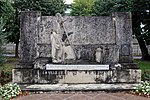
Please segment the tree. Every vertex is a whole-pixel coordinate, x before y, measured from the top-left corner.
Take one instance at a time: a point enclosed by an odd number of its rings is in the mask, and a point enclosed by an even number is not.
[[[13,8],[11,0],[2,0],[4,1],[0,1],[1,11],[0,9],[1,15],[5,21],[5,26],[4,27],[5,31],[3,31],[3,34],[4,32],[6,37],[4,38],[8,40],[8,42],[12,42],[16,43],[16,39],[18,36],[17,35],[17,31],[19,34],[19,30],[18,32],[19,29],[16,29],[16,26],[15,21],[16,23],[15,18],[16,20],[15,15],[15,9]],[[18,52],[17,55],[15,56],[18,56]]]
[[[148,53],[147,45],[150,45],[150,12],[149,14],[150,8],[150,4],[149,0],[132,0],[131,4],[131,8],[130,11],[132,12],[133,26],[133,31],[138,41],[142,54],[142,59],[145,60],[150,60],[150,55]],[[142,24],[146,25],[143,27],[139,26]]]
[[[3,48],[5,40],[5,34],[3,32],[4,27],[5,23],[2,17],[0,17],[0,66],[3,64],[4,60],[5,60],[3,55],[4,51],[4,48]]]
[[[42,13],[42,15],[49,16],[53,16],[57,13],[59,13],[63,15],[64,15],[64,13],[66,9],[66,7],[64,3],[64,0],[15,0],[15,8],[16,6],[18,10],[21,11],[27,11],[25,10],[30,11],[41,11]]]
[[[124,12],[129,11],[130,8],[129,5],[131,1],[132,0],[96,0],[93,7],[93,11],[94,15],[100,16],[104,16],[109,15],[113,12],[117,12],[115,11],[120,12]]]
[[[71,8],[71,15],[74,16],[91,16],[92,14],[92,6],[94,5],[94,1],[96,0],[74,0],[74,2]]]
[[[138,41],[142,54],[142,59],[145,60],[150,60],[150,55],[148,54],[148,50],[146,45],[150,44],[150,15],[149,10],[150,12],[150,7],[149,0],[112,0],[96,0],[96,1],[93,7],[93,11],[94,15],[109,15],[113,12],[122,12],[131,11],[132,13],[133,30],[133,35],[134,33]],[[139,25],[141,25],[141,23],[145,25],[143,28]]]

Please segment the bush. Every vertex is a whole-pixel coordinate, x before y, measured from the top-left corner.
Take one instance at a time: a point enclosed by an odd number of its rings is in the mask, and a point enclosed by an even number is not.
[[[7,84],[2,87],[0,87],[0,96],[6,100],[8,100],[19,95],[21,93],[21,89],[20,89],[19,85],[11,83],[9,83]]]
[[[2,87],[0,87],[0,94],[4,99],[8,100],[19,95],[21,93],[21,89],[20,89],[19,85],[11,83],[10,83],[8,84],[7,84]]]
[[[10,66],[3,66],[3,67],[0,72],[0,84],[3,85],[11,81],[12,81],[12,70]]]
[[[142,78],[141,76],[142,80],[142,81],[146,81],[150,82],[150,70],[145,70],[143,71],[142,72]]]
[[[150,83],[146,81],[146,82],[141,81],[138,85],[134,86],[133,94],[134,93],[140,95],[142,95],[148,97],[150,96]]]

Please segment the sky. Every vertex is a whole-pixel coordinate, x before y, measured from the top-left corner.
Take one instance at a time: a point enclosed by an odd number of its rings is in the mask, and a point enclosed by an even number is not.
[[[64,0],[65,2],[65,4],[70,4],[74,1],[72,0]]]

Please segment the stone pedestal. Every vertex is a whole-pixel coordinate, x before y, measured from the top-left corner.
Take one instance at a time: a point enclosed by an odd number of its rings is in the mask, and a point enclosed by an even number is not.
[[[45,67],[47,69],[14,69],[13,72],[13,82],[18,83],[40,83],[59,84],[71,84],[76,83],[76,84],[80,83],[85,84],[92,84],[109,83],[136,83],[140,82],[141,78],[141,71],[137,66],[136,64],[124,64],[120,66],[114,65],[111,66],[107,65],[54,65],[50,64]]]

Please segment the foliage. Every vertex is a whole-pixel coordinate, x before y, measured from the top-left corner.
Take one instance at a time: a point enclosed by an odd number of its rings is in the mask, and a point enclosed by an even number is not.
[[[141,75],[142,81],[146,81],[150,82],[150,70],[145,70],[143,71],[142,72],[142,77]]]
[[[3,26],[4,28],[5,23],[2,17],[0,19],[0,66],[2,66],[3,62],[4,64],[5,59],[3,55],[4,51],[4,47],[3,46],[5,42],[5,38],[4,40],[5,36],[3,32],[3,28],[4,30]]]
[[[138,59],[134,60],[134,62],[138,64],[138,65],[142,71],[141,75],[142,73],[141,78],[142,81],[146,81],[150,82],[150,66],[149,68],[150,64],[150,61],[145,61]]]
[[[138,65],[142,71],[150,71],[150,61],[145,61],[138,59],[134,60],[134,62],[138,64]]]
[[[15,0],[15,7],[18,7],[16,8],[22,11],[27,11],[25,10],[30,11],[41,11],[42,13],[42,15],[48,15],[46,16],[50,15],[48,16],[52,15],[50,16],[54,15],[53,16],[57,13],[59,13],[64,14],[64,13],[66,9],[66,7],[63,0]]]
[[[139,84],[133,87],[134,90],[132,92],[139,95],[143,95],[147,97],[149,97],[150,95],[150,83],[141,81]]]
[[[10,66],[3,66],[3,68],[1,68],[0,75],[0,84],[3,85],[11,81],[12,81],[12,67]]]
[[[134,19],[137,19],[132,21],[134,22],[133,23],[134,26],[137,26],[135,25],[134,24],[140,23],[139,22],[145,25],[140,29],[141,34],[142,33],[141,35],[145,41],[146,44],[149,45],[150,45],[150,12],[149,14],[150,10],[150,1],[148,0],[131,0],[131,6],[130,4],[131,8],[130,11],[132,12],[133,16]],[[135,27],[133,27],[135,28],[137,27]]]
[[[11,83],[9,83],[7,84],[2,87],[0,87],[0,95],[6,100],[8,100],[19,95],[21,93],[21,89],[20,89],[19,85]]]
[[[148,50],[146,46],[147,45],[149,45],[150,41],[149,37],[150,39],[150,12],[149,14],[150,9],[149,4],[149,0],[132,0],[131,4],[131,8],[130,11],[132,12],[133,24],[133,31],[138,41],[142,54],[142,59],[145,60],[150,60],[150,55],[148,54]],[[144,27],[141,28],[140,25],[143,24],[144,24]]]
[[[71,11],[71,15],[76,16],[88,16],[92,15],[93,11],[92,12],[92,8],[94,4],[95,0],[74,0],[74,2],[71,8],[72,10]]]
[[[9,16],[9,14],[10,16],[13,10],[13,8],[11,4],[11,0],[0,0],[0,17],[6,18],[4,19],[6,20],[10,19],[8,18]]]
[[[0,5],[1,9],[0,8],[1,15],[5,21],[5,26],[4,27],[5,31],[2,32],[5,33],[6,37],[4,38],[7,39],[8,42],[14,42],[14,43],[18,42],[19,38],[19,25],[16,24],[17,20],[16,22],[15,10],[13,6],[12,0],[2,0],[4,1],[0,1]]]
[[[119,12],[123,12],[128,11],[129,7],[128,3],[132,0],[96,0],[93,7],[93,11],[94,15],[100,16],[104,16],[109,15],[113,12],[117,12],[115,11]]]

